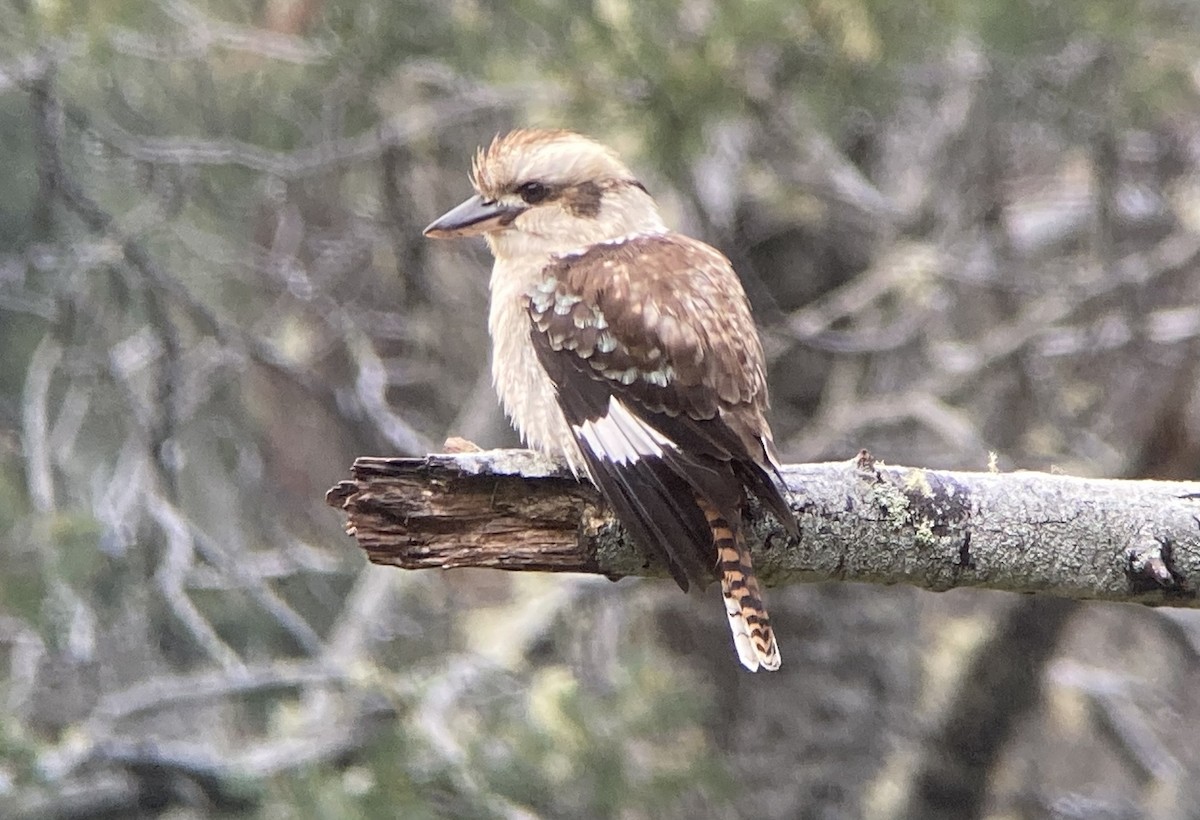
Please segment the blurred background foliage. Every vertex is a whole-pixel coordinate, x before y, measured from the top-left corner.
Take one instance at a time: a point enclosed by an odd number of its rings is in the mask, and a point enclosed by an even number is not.
[[[0,10],[0,719],[0,813],[8,817],[384,817],[1177,818],[1197,816],[1198,622],[1188,613],[842,585],[772,590],[786,664],[777,676],[746,676],[735,665],[715,597],[680,595],[666,584],[500,576],[476,570],[417,575],[367,566],[321,497],[358,455],[424,454],[454,434],[490,447],[515,444],[489,386],[485,331],[487,257],[481,245],[428,245],[420,228],[466,195],[470,152],[497,133],[524,124],[574,127],[617,147],[663,204],[673,225],[716,244],[735,261],[762,323],[771,364],[776,434],[787,461],[849,457],[863,446],[888,461],[943,468],[1059,469],[1086,475],[1196,479],[1200,474],[1200,6],[1184,0],[671,1],[311,0],[14,0]]]

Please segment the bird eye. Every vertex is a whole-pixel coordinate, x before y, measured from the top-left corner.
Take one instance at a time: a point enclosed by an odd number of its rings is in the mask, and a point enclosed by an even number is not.
[[[548,197],[550,193],[550,188],[546,185],[537,181],[528,181],[517,187],[516,192],[524,202],[531,205],[542,201]]]

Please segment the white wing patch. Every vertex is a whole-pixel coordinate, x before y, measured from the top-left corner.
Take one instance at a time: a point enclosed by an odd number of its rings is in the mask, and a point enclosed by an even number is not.
[[[607,412],[604,416],[572,427],[592,452],[615,464],[630,464],[644,457],[662,457],[665,448],[678,449],[674,443],[655,429],[634,415],[618,397],[610,396]]]

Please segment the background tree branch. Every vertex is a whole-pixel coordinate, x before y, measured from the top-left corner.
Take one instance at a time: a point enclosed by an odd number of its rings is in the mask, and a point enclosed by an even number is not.
[[[978,473],[937,471],[881,464],[864,452],[851,462],[785,466],[784,472],[801,529],[799,541],[790,540],[776,521],[756,510],[750,521],[757,538],[755,561],[761,577],[771,586],[801,581],[846,580],[887,584],[902,583],[939,591],[963,586],[1050,594],[1061,597],[1196,606],[1195,584],[1200,575],[1200,483],[1091,479],[1044,473]],[[587,484],[575,481],[556,463],[528,451],[499,450],[418,458],[358,458],[349,479],[328,491],[327,503],[348,513],[347,529],[374,562],[410,569],[465,567],[596,573],[610,577],[666,575],[664,568],[648,566]]]

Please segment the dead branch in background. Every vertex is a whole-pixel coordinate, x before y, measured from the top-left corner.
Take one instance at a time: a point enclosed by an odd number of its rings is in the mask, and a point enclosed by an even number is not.
[[[775,520],[756,512],[750,519],[756,533],[755,564],[768,585],[829,580],[908,584],[932,590],[974,587],[1156,605],[1197,606],[1196,583],[1200,576],[1200,483],[1090,479],[1042,473],[976,473],[936,471],[882,465],[864,453],[851,462],[785,466],[784,471],[802,536],[791,540]],[[410,569],[466,567],[595,573],[615,579],[627,576],[665,576],[665,568],[647,565],[588,484],[574,481],[557,463],[524,450],[502,450],[417,458],[358,458],[352,476],[327,492],[327,503],[348,513],[348,529],[373,562]]]

